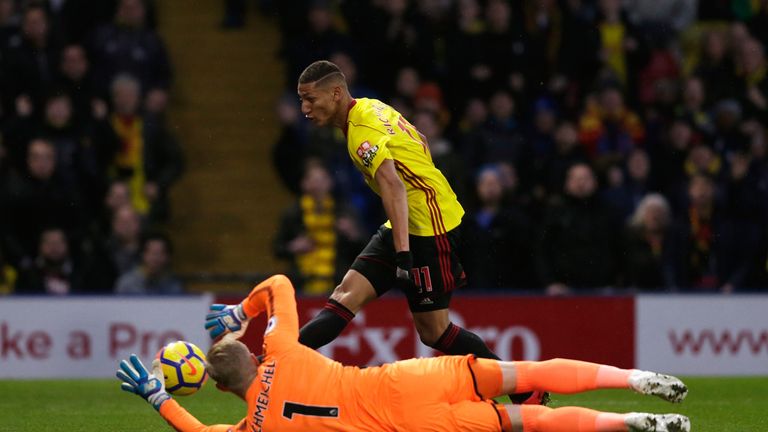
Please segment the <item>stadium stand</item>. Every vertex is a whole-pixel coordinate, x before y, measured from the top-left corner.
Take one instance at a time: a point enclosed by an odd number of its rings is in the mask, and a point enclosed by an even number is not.
[[[155,31],[155,6],[153,1],[121,0],[88,5],[78,2],[3,1],[0,7],[2,26],[0,77],[1,100],[0,185],[0,243],[4,258],[4,291],[24,293],[59,294],[111,292],[118,276],[137,264],[138,238],[154,231],[165,231],[169,212],[167,193],[184,169],[183,151],[166,125],[165,113],[172,79],[170,64],[163,41]],[[127,211],[132,222],[121,222],[120,211]],[[128,250],[117,249],[119,235],[124,242]],[[108,241],[113,230],[119,231]]]
[[[466,262],[471,287],[478,289],[541,290],[554,294],[592,290],[606,291],[647,290],[694,292],[727,292],[758,289],[768,284],[768,147],[765,136],[768,102],[765,22],[768,12],[765,2],[523,1],[304,1],[275,5],[283,35],[281,55],[286,65],[286,98],[280,101],[281,110],[290,112],[297,74],[313,60],[337,58],[354,74],[352,96],[381,98],[422,128],[441,131],[430,140],[436,165],[446,173],[468,211],[464,228],[471,231]],[[276,162],[290,191],[297,191],[297,149],[307,158],[322,157],[335,174],[338,197],[355,204],[363,217],[379,213],[376,201],[356,199],[358,178],[339,168],[338,136],[325,137],[300,118],[284,123],[283,135],[275,145]],[[650,195],[659,211],[637,208]],[[291,148],[291,166],[281,154]],[[504,273],[500,268],[520,270],[513,275]]]

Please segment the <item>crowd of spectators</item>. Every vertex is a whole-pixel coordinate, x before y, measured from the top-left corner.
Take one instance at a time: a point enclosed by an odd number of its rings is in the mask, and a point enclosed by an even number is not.
[[[629,290],[693,292],[730,292],[768,287],[768,143],[765,138],[768,119],[768,1],[705,0],[307,0],[274,4],[282,32],[281,54],[286,66],[286,95],[277,104],[282,131],[274,149],[274,164],[286,186],[304,199],[308,192],[301,186],[305,163],[325,165],[335,180],[335,202],[350,203],[366,237],[385,219],[377,198],[369,192],[347,158],[345,140],[339,131],[313,128],[300,114],[294,85],[301,70],[314,60],[329,59],[339,65],[347,77],[353,97],[377,97],[396,108],[428,137],[433,159],[451,183],[465,209],[463,259],[472,289],[540,290],[552,294]],[[310,233],[301,231],[281,240],[280,255],[297,261],[314,248]],[[302,238],[304,247],[291,251],[283,246]]]
[[[166,127],[164,118],[172,79],[169,57],[155,27],[154,8],[151,0],[54,1],[0,0],[0,294],[63,294],[105,292],[136,293],[179,293],[183,286],[169,271],[171,244],[162,233],[168,217],[167,191],[183,170],[183,156],[179,145]]]

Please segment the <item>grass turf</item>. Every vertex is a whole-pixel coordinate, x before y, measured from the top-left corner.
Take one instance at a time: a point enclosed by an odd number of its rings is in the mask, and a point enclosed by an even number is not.
[[[137,397],[121,391],[116,380],[39,380],[28,381],[0,380],[0,431],[69,431],[126,431],[171,430],[149,405]],[[765,415],[768,404],[768,377],[748,378],[685,378],[691,391],[685,402],[679,405],[673,405],[655,398],[634,394],[628,391],[608,390],[568,396],[554,395],[551,407],[574,405],[615,412],[644,411],[660,413],[677,412],[690,416],[693,432],[749,431],[768,431],[768,419]],[[245,405],[232,395],[221,393],[210,383],[197,395],[175,398],[205,424],[235,423],[245,415]]]

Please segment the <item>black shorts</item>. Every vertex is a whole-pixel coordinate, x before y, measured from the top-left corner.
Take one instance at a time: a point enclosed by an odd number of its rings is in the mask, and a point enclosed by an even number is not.
[[[410,249],[413,255],[414,267],[411,271],[411,276],[417,286],[404,292],[408,300],[410,311],[415,312],[425,312],[448,308],[453,290],[466,285],[466,277],[456,253],[460,237],[459,227],[439,236],[409,236]],[[362,274],[373,286],[378,296],[382,295],[394,286],[395,278],[395,253],[392,230],[382,225],[350,267]]]

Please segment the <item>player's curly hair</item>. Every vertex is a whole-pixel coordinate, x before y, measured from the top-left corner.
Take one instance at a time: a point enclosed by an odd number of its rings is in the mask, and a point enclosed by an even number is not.
[[[305,68],[298,80],[299,84],[305,84],[324,80],[324,79],[332,77],[338,77],[345,81],[345,77],[340,68],[332,62],[325,60],[320,60],[314,62]]]
[[[206,370],[210,377],[220,385],[236,392],[239,390],[245,391],[250,383],[246,382],[249,372],[255,370],[255,366],[251,358],[251,354],[247,347],[241,342],[234,339],[224,338],[209,349],[206,360]]]

